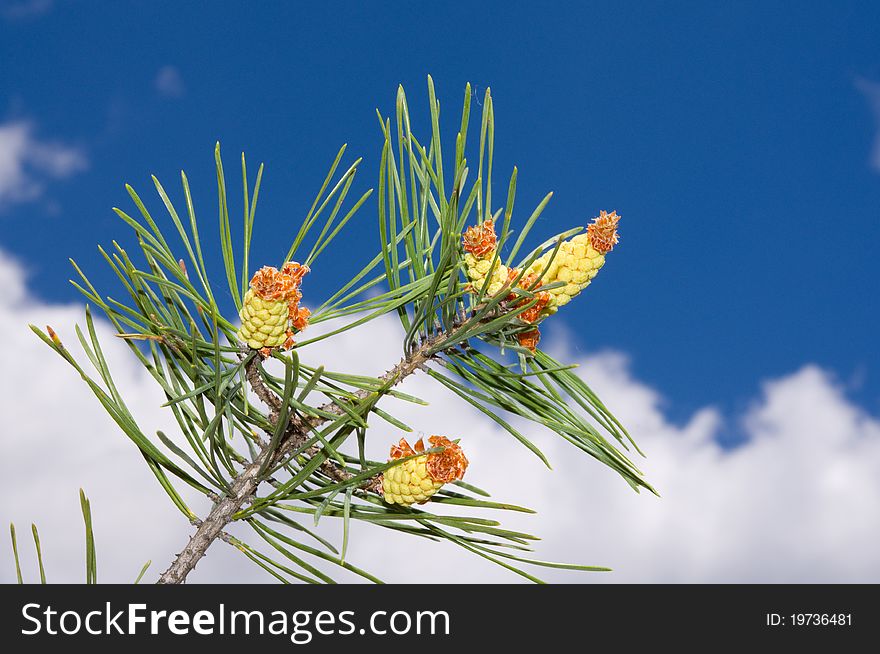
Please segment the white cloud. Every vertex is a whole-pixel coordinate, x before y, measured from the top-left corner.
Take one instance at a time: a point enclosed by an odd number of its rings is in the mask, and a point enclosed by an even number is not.
[[[34,125],[27,121],[12,121],[0,124],[0,209],[10,204],[31,201],[39,198],[43,195],[47,180],[67,178],[85,169],[88,165],[85,155],[80,149],[56,142],[42,140],[36,136]]]
[[[862,92],[869,104],[875,119],[875,125],[876,133],[870,159],[870,164],[876,171],[880,172],[880,83],[861,78],[856,78],[855,83],[858,90]]]
[[[736,423],[748,440],[735,450],[723,450],[714,440],[726,417],[710,407],[696,413],[684,425],[674,424],[663,414],[661,394],[633,377],[623,354],[607,352],[581,358],[583,375],[636,436],[649,457],[639,462],[663,497],[633,493],[620,478],[547,432],[529,431],[554,464],[552,472],[512,439],[423,376],[411,378],[404,390],[432,401],[429,408],[393,401],[394,412],[417,431],[460,436],[472,463],[466,479],[492,491],[495,497],[539,509],[539,515],[500,515],[505,525],[543,536],[536,555],[542,558],[612,566],[615,573],[597,574],[536,569],[537,575],[552,581],[741,582],[880,581],[880,515],[880,422],[849,401],[829,373],[809,365],[786,377],[767,382],[749,410]],[[148,557],[154,560],[152,574],[164,569],[192,531],[155,483],[132,445],[120,434],[73,372],[30,333],[25,323],[52,324],[72,348],[75,340],[72,323],[82,315],[77,305],[47,305],[29,299],[20,265],[0,256],[0,334],[0,360],[8,373],[0,377],[0,409],[6,420],[0,445],[1,520],[15,520],[24,542],[31,519],[40,525],[50,581],[82,580],[82,529],[75,492],[84,485],[94,504],[101,580],[128,582]],[[390,581],[515,581],[516,577],[449,545],[413,540],[382,529],[358,524],[354,527],[347,559]],[[303,356],[334,368],[377,374],[400,357],[399,330],[391,317],[306,349]],[[113,369],[133,411],[151,430],[174,427],[158,407],[162,398],[106,327],[99,325]],[[262,581],[270,579],[230,547],[217,542],[191,576],[191,581]],[[380,459],[401,433],[379,420],[369,434],[367,454]],[[325,518],[319,528],[325,536],[341,541],[341,524]],[[573,358],[563,336],[550,334],[561,357]],[[13,579],[9,562],[0,566],[0,582]],[[419,561],[417,579],[404,569]],[[25,541],[26,566],[32,566],[31,548]],[[256,539],[244,528],[235,529],[251,543]],[[204,513],[204,501],[193,506]]]
[[[181,73],[175,66],[168,65],[161,68],[158,72],[154,82],[156,90],[163,96],[171,98],[180,98],[185,94],[186,90],[184,82]]]
[[[5,374],[0,375],[0,409],[4,418],[0,447],[0,475],[3,497],[2,520],[16,523],[31,581],[35,570],[28,524],[35,521],[40,531],[49,581],[83,581],[83,527],[76,493],[81,485],[93,500],[102,578],[106,581],[133,581],[142,564],[152,556],[161,557],[160,548],[173,547],[163,532],[172,530],[180,541],[181,522],[131,444],[121,434],[72,369],[35,337],[26,324],[51,325],[62,333],[68,346],[76,346],[73,323],[82,319],[82,308],[75,305],[46,305],[29,299],[20,266],[0,251],[0,282],[5,290],[0,296],[0,359]],[[122,364],[114,367],[136,414],[156,418],[154,428],[171,425],[155,408],[160,398],[143,373],[130,364],[106,325],[99,323],[99,330],[112,358]],[[12,580],[8,547],[2,547],[0,582]]]

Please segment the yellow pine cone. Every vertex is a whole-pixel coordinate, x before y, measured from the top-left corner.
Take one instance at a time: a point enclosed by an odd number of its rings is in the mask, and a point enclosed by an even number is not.
[[[552,262],[547,266],[553,251],[547,252],[529,267],[528,274],[539,275],[547,268],[540,280],[544,286],[563,281],[566,285],[546,290],[552,297],[547,309],[551,314],[569,302],[589,285],[605,262],[605,256],[618,241],[617,226],[620,217],[614,212],[609,214],[602,210],[599,216],[588,227],[587,233],[577,235],[562,243]]]
[[[245,295],[240,315],[242,325],[238,333],[239,339],[253,349],[281,347],[286,341],[289,315],[288,302],[281,300],[265,300],[255,293],[253,289],[249,289]]]
[[[497,239],[494,228],[494,221],[490,219],[480,224],[468,228],[463,235],[462,243],[465,253],[464,258],[466,275],[470,281],[473,292],[477,293],[481,291],[489,276],[489,281],[484,292],[488,295],[493,295],[500,291],[508,279],[508,268],[498,261],[494,262],[497,246]]]
[[[509,269],[498,261],[492,266],[494,251],[486,258],[480,259],[469,253],[465,253],[464,258],[467,276],[470,281],[473,292],[478,293],[483,289],[486,278],[490,278],[485,291],[485,295],[493,295],[499,292],[507,281]]]
[[[256,272],[250,282],[250,287],[244,296],[240,316],[242,325],[238,333],[239,339],[247,344],[250,348],[260,350],[266,355],[271,348],[279,347],[290,348],[293,344],[293,329],[300,331],[308,325],[309,310],[298,306],[302,295],[299,289],[303,276],[309,272],[309,268],[294,262],[288,262],[279,270],[273,267],[265,266]]]
[[[386,503],[407,506],[417,503],[424,503],[445,484],[462,478],[469,463],[460,446],[452,442],[448,438],[434,435],[429,438],[430,448],[443,447],[443,451],[415,457],[387,469],[382,476],[382,492]],[[425,449],[422,439],[416,442],[415,449],[409,445],[405,438],[401,438],[398,445],[392,446],[389,461],[415,455]]]

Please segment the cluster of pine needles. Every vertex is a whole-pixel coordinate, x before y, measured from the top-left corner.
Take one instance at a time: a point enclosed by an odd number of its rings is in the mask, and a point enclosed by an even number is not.
[[[448,482],[424,504],[403,505],[386,502],[377,479],[402,460],[374,461],[364,456],[367,437],[389,444],[415,430],[380,404],[384,398],[427,404],[396,387],[409,374],[425,374],[496,423],[549,467],[545,454],[527,433],[529,426],[539,427],[618,473],[633,489],[651,489],[627,454],[638,449],[624,428],[573,368],[537,348],[523,347],[519,335],[530,326],[519,317],[539,302],[538,291],[513,280],[504,292],[491,295],[468,280],[461,239],[468,226],[490,221],[497,226],[497,259],[522,275],[538,261],[551,262],[566,240],[585,230],[583,225],[552,236],[526,253],[526,242],[552,195],[548,193],[526,218],[513,218],[518,172],[513,167],[502,206],[493,206],[494,110],[490,91],[485,91],[475,144],[469,143],[472,89],[465,89],[460,125],[453,144],[441,144],[440,107],[429,77],[430,134],[424,141],[414,136],[404,90],[398,89],[394,118],[378,116],[383,139],[377,192],[378,252],[327,298],[304,297],[310,327],[333,320],[332,328],[299,332],[292,348],[274,347],[260,353],[241,342],[239,317],[255,269],[297,261],[317,276],[328,253],[374,192],[350,195],[362,160],[342,166],[346,148],[341,147],[289,247],[275,262],[250,260],[263,165],[252,179],[241,155],[241,221],[232,220],[226,175],[218,143],[215,152],[222,275],[208,273],[216,252],[204,245],[187,176],[182,173],[178,200],[153,176],[163,218],[152,212],[134,189],[126,186],[136,211],[114,210],[133,234],[133,249],[114,241],[99,251],[119,283],[114,295],[103,294],[74,262],[75,286],[87,299],[84,325],[73,334],[84,354],[75,356],[55,331],[32,328],[41,339],[72,366],[137,450],[173,504],[195,529],[192,541],[159,581],[181,582],[214,539],[224,541],[279,581],[335,582],[334,568],[379,583],[378,578],[346,557],[353,521],[412,537],[449,543],[538,583],[535,567],[596,570],[600,567],[542,561],[529,557],[536,536],[505,528],[491,514],[531,510],[495,499],[473,479]],[[387,374],[375,377],[327,369],[310,355],[312,345],[390,314],[398,316],[402,329],[400,361],[389,362]],[[176,434],[153,432],[133,416],[106,360],[93,313],[103,314],[162,392],[180,430]],[[333,542],[314,528],[322,521],[341,522],[340,537]],[[214,509],[203,517],[191,508],[193,497],[208,497]],[[95,581],[94,539],[89,535],[89,581]],[[563,282],[542,286],[549,293]],[[473,147],[476,160],[465,158]]]

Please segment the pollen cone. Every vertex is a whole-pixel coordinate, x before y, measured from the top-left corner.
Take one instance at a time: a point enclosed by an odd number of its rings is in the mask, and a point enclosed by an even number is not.
[[[308,309],[298,307],[302,296],[299,289],[304,275],[309,272],[309,268],[295,262],[288,262],[279,270],[270,266],[265,266],[256,272],[250,282],[250,287],[244,296],[240,316],[242,324],[238,333],[239,339],[253,349],[266,350],[277,347],[290,348],[293,344],[293,329],[300,331],[308,325]]]
[[[541,282],[544,286],[563,281],[565,285],[547,290],[552,297],[547,310],[551,313],[569,302],[587,287],[605,263],[605,255],[612,250],[619,240],[617,227],[620,217],[616,212],[608,213],[602,210],[599,216],[589,225],[586,233],[577,235],[562,243],[554,258],[551,250],[535,261],[528,269],[528,274],[541,275]]]
[[[431,448],[444,447],[443,451],[416,456],[389,468],[384,473],[382,479],[382,490],[386,503],[408,506],[414,503],[424,503],[445,484],[462,478],[468,465],[468,461],[459,445],[442,436],[435,436],[428,438]],[[398,445],[392,446],[389,461],[403,458],[415,455],[425,450],[422,438],[417,441],[414,448],[409,445],[405,438],[401,438]]]

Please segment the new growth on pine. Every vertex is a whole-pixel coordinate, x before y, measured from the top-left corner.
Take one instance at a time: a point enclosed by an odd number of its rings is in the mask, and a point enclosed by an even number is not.
[[[549,193],[527,218],[513,215],[517,170],[509,178],[505,205],[493,208],[494,104],[487,89],[473,146],[468,145],[472,91],[467,86],[454,147],[441,143],[439,104],[429,77],[430,137],[424,142],[413,133],[406,96],[399,88],[394,117],[378,116],[383,142],[375,203],[372,189],[349,201],[361,158],[337,175],[346,147],[339,151],[310,209],[294,230],[292,246],[275,261],[250,261],[263,166],[251,181],[243,154],[241,160],[243,218],[235,230],[219,143],[215,150],[223,274],[207,270],[205,228],[199,228],[187,176],[181,172],[181,204],[153,177],[165,218],[156,219],[133,188],[127,188],[138,212],[115,211],[135,236],[136,251],[129,252],[117,241],[99,251],[121,284],[109,296],[96,288],[78,265],[76,287],[88,300],[84,329],[77,332],[85,358],[65,347],[53,328],[33,330],[75,369],[135,448],[193,531],[180,553],[154,553],[171,560],[159,583],[182,583],[216,540],[232,546],[269,575],[283,581],[331,582],[333,568],[377,582],[366,561],[350,562],[346,557],[352,520],[417,539],[425,552],[441,539],[536,582],[534,567],[549,566],[578,570],[605,570],[594,566],[549,563],[525,556],[536,536],[506,529],[492,515],[531,510],[492,499],[478,475],[491,461],[468,462],[468,433],[407,440],[406,433],[438,431],[433,424],[407,425],[382,402],[391,397],[418,405],[427,403],[397,388],[410,375],[425,374],[510,434],[509,447],[525,447],[549,467],[537,440],[560,438],[621,476],[632,488],[653,490],[628,455],[638,449],[626,430],[570,364],[557,361],[540,348],[540,326],[588,288],[618,241],[619,214],[601,210],[584,231],[584,215],[568,221],[572,229],[549,237],[523,256],[523,248],[551,198]],[[167,398],[164,405],[179,425],[178,434],[152,433],[130,413],[103,352],[90,307],[99,309]],[[331,369],[313,358],[311,345],[388,315],[398,316],[401,327],[401,357],[376,378]],[[364,258],[362,269],[326,298],[302,286],[327,268],[320,257],[346,238],[346,224],[365,212],[378,214],[377,252]],[[367,442],[391,449],[387,461],[373,461],[365,456]],[[335,542],[313,531],[321,520],[341,525]],[[200,497],[209,499],[210,509],[199,513],[191,504]],[[92,540],[88,578],[96,579]],[[582,498],[584,514],[601,498]],[[327,330],[306,329],[333,320]],[[464,482],[469,463],[479,463]],[[248,528],[230,533],[233,523]]]

